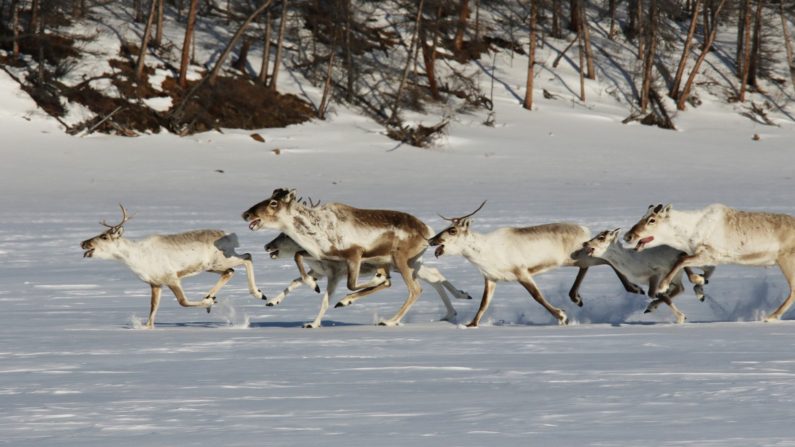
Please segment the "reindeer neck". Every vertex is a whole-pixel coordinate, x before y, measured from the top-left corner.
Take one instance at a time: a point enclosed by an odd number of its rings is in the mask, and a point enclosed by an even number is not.
[[[488,254],[488,236],[481,233],[470,231],[466,237],[466,243],[462,251],[462,255],[470,261],[476,262]]]

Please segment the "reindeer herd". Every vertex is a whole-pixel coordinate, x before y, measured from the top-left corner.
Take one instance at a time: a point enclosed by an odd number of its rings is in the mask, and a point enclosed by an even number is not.
[[[669,205],[652,205],[623,238],[632,248],[622,246],[618,229],[603,231],[593,237],[586,226],[568,223],[555,223],[526,227],[507,227],[483,234],[470,229],[472,216],[483,208],[484,204],[465,216],[445,219],[451,224],[438,234],[417,218],[404,212],[355,208],[341,203],[308,204],[296,196],[294,190],[276,189],[271,196],[241,214],[252,231],[268,229],[282,232],[264,247],[272,259],[293,258],[300,276],[269,301],[256,285],[251,254],[237,254],[238,238],[221,230],[199,230],[171,235],[155,235],[136,241],[123,238],[124,225],[130,217],[122,205],[122,221],[114,226],[101,222],[108,230],[81,243],[85,257],[119,260],[151,287],[151,305],[146,327],[153,328],[163,285],[169,288],[183,307],[213,308],[218,291],[233,277],[234,267],[244,266],[250,294],[272,306],[280,304],[290,292],[305,284],[320,294],[319,279],[328,278],[317,317],[304,327],[318,328],[339,282],[345,278],[349,293],[335,305],[340,308],[391,286],[391,273],[398,272],[408,288],[408,297],[395,315],[379,325],[397,326],[422,292],[418,279],[434,287],[447,309],[443,320],[455,321],[456,312],[447,293],[458,299],[471,299],[468,294],[454,287],[437,269],[422,264],[422,256],[429,246],[435,247],[434,256],[462,255],[480,271],[485,283],[480,307],[468,327],[477,327],[491,302],[497,282],[516,281],[563,326],[568,322],[568,314],[548,302],[532,277],[558,267],[571,266],[579,270],[568,297],[580,307],[583,303],[578,290],[590,266],[609,265],[628,292],[643,294],[645,285],[651,300],[645,312],[651,312],[663,303],[669,306],[679,324],[685,321],[685,315],[673,304],[673,298],[684,291],[683,272],[694,285],[695,296],[704,300],[703,288],[717,265],[730,264],[765,266],[778,265],[791,287],[788,297],[765,321],[779,320],[795,299],[795,217],[782,214],[741,211],[717,204],[695,211],[676,211]],[[215,272],[221,277],[201,301],[189,301],[182,288],[180,279],[203,272]]]

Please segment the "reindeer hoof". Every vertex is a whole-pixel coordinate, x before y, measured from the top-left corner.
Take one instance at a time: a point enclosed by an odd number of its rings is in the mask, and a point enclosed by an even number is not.
[[[320,287],[316,283],[314,290],[316,293],[320,293],[321,291]]]
[[[316,325],[313,323],[307,323],[303,325],[303,328],[309,329],[313,329],[321,327],[319,326],[321,325]]]
[[[478,323],[473,321],[473,322],[468,323],[466,326],[468,328],[476,328],[478,327]]]
[[[257,289],[258,294],[260,295],[260,299],[263,300],[267,300],[267,298],[265,294],[260,290],[262,289]]]
[[[653,311],[649,309],[645,309],[644,312],[644,314],[647,314],[652,312]]]
[[[340,302],[336,303],[337,304],[333,307],[337,308],[346,307],[346,303],[345,305],[341,300]]]

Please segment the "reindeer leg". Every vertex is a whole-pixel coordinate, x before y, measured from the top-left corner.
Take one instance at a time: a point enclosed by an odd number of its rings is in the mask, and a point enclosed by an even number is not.
[[[579,267],[578,273],[572,286],[569,292],[569,296],[572,302],[578,305],[576,306],[582,307],[583,303],[581,298],[579,294],[579,290],[580,286],[586,275],[589,267]]]
[[[551,315],[557,319],[559,325],[566,325],[568,320],[565,312],[561,309],[555,307],[548,303],[541,293],[531,276],[528,276],[519,281],[528,291],[534,299],[546,309]]]
[[[247,282],[250,294],[256,298],[263,300],[267,300],[267,298],[263,292],[258,288],[257,289],[255,278],[254,269],[251,255],[247,253],[242,256],[242,264],[246,271]]]
[[[200,301],[191,301],[187,299],[183,289],[179,280],[178,280],[173,283],[168,285],[170,289],[175,296],[179,304],[184,307],[198,307],[207,308],[209,313],[209,310],[215,302],[214,298],[209,296]],[[223,278],[219,281],[223,280]]]
[[[679,271],[680,270],[686,267],[709,264],[710,260],[708,251],[700,246],[693,255],[689,255],[683,254],[666,275],[659,283],[659,292],[665,293]]]
[[[417,277],[429,284],[434,288],[442,301],[446,309],[446,314],[442,319],[442,321],[454,321],[457,315],[455,308],[453,307],[445,290],[444,284],[446,280],[442,274],[436,268],[420,265],[417,271]]]
[[[356,291],[376,285],[375,280],[362,284],[357,283],[360,272],[362,256],[362,251],[359,249],[352,252],[346,260],[347,270],[347,286],[349,290]]]
[[[317,293],[320,293],[320,288],[315,278],[307,274],[303,262],[303,256],[308,253],[304,251],[300,251],[295,253],[294,260],[301,276],[303,282],[311,288]]]
[[[328,309],[330,296],[332,296],[337,286],[340,279],[339,275],[329,275],[326,289],[322,296],[320,309],[317,315],[313,321],[304,325],[303,328],[317,328],[321,327],[322,319]]]
[[[215,302],[217,292],[232,278],[234,274],[234,269],[230,268],[222,272],[215,272],[221,274],[220,278],[207,294],[206,298],[211,298]]]
[[[466,327],[478,327],[480,321],[482,317],[488,308],[494,292],[496,284],[496,282],[488,278],[484,277],[485,281],[482,299],[478,310],[472,321]]]
[[[150,284],[151,290],[151,300],[149,317],[145,326],[149,329],[153,329],[156,314],[159,307],[161,295],[161,286],[152,284]]]
[[[416,278],[417,260],[413,259],[409,260],[406,254],[398,251],[392,254],[392,263],[397,269],[406,284],[409,291],[409,295],[404,303],[395,315],[391,318],[387,320],[379,322],[379,325],[386,326],[394,326],[398,325],[407,312],[422,293],[422,289]]]
[[[357,291],[347,295],[335,305],[335,308],[346,307],[365,297],[384,289],[391,287],[391,282],[390,278],[386,277],[384,279],[372,286],[366,287]]]
[[[275,306],[280,304],[286,297],[290,293],[302,285],[305,284],[302,278],[299,277],[290,282],[286,288],[276,296],[272,298],[266,302],[266,306]],[[318,279],[318,280],[325,276],[313,270],[311,270],[307,273],[311,276]]]
[[[795,299],[795,254],[791,254],[787,257],[779,258],[778,262],[777,262],[790,287],[790,293],[783,303],[772,313],[765,319],[766,322],[770,322],[779,320],[792,304]]]

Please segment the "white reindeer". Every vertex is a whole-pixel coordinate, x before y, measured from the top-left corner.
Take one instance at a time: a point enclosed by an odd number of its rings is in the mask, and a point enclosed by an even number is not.
[[[700,210],[686,212],[673,210],[671,205],[650,205],[645,215],[623,236],[626,242],[636,244],[635,249],[639,251],[646,247],[663,244],[672,246],[685,252],[658,285],[661,292],[666,290],[679,269],[695,265],[737,264],[741,265],[766,266],[777,264],[790,285],[790,293],[783,303],[767,317],[766,321],[779,320],[795,299],[795,217],[783,214],[741,211],[719,204],[714,204]]]
[[[215,295],[233,276],[235,267],[242,265],[246,268],[249,292],[258,299],[266,299],[256,286],[251,258],[249,254],[237,255],[234,250],[238,245],[236,235],[219,230],[198,230],[170,235],[153,235],[138,241],[123,238],[124,225],[129,219],[126,209],[121,204],[122,220],[117,226],[101,222],[108,230],[81,243],[81,248],[85,250],[83,257],[117,260],[128,266],[137,277],[151,286],[151,305],[146,327],[153,328],[160,301],[162,285],[168,286],[182,306],[207,308],[208,313],[216,300]],[[191,301],[186,298],[180,282],[182,278],[195,275],[204,271],[214,272],[222,275],[218,281],[201,301]]]
[[[468,215],[451,219],[442,217],[453,224],[429,240],[431,246],[436,246],[435,256],[446,254],[462,255],[479,269],[486,281],[480,308],[467,327],[477,327],[492,298],[496,283],[500,281],[516,281],[523,285],[535,300],[557,319],[560,325],[566,325],[568,318],[564,311],[548,303],[533,280],[533,276],[561,266],[575,266],[581,268],[569,294],[570,298],[579,305],[583,305],[577,291],[589,267],[608,263],[602,259],[585,256],[581,251],[583,243],[590,238],[590,231],[584,226],[568,223],[557,223],[521,228],[501,228],[486,234],[470,231],[470,217],[483,207],[485,201],[478,209]],[[627,282],[629,291],[643,293],[642,289]],[[623,282],[627,280],[620,273],[616,272]]]
[[[340,280],[347,275],[347,267],[345,262],[339,261],[322,261],[312,258],[303,258],[311,270],[306,274],[316,280],[327,276],[327,288],[322,298],[320,310],[313,322],[305,324],[305,328],[315,328],[320,327],[322,318],[327,310],[330,298],[333,294]],[[435,268],[420,264],[416,273],[417,277],[429,284],[437,291],[447,311],[442,321],[454,321],[457,314],[445,290],[446,288],[456,299],[472,299],[467,293],[457,289]],[[374,285],[349,295],[334,307],[341,307],[346,306],[363,297],[390,286],[391,284],[387,268],[363,263],[359,275],[374,275]],[[286,234],[282,233],[264,247],[272,259],[278,259],[286,257],[294,258],[298,254],[305,250]],[[288,294],[305,282],[304,278],[300,277],[294,280],[278,295],[268,301],[267,305],[272,306],[280,304]]]
[[[419,296],[422,290],[416,279],[419,259],[427,248],[427,239],[433,234],[431,228],[412,215],[398,211],[361,209],[338,203],[331,203],[315,207],[308,207],[296,200],[295,192],[277,188],[269,198],[253,206],[242,214],[243,219],[248,222],[252,231],[266,228],[278,230],[286,234],[302,247],[310,257],[321,260],[344,261],[347,268],[347,288],[354,292],[373,286],[367,283],[359,284],[358,278],[363,260],[374,265],[392,265],[400,274],[407,286],[409,295],[399,311],[391,318],[378,324],[392,326],[397,325]],[[311,284],[312,280],[303,275],[307,283]]]
[[[588,255],[604,259],[634,282],[648,285],[648,296],[654,300],[646,308],[645,313],[653,311],[663,302],[670,307],[679,325],[686,320],[685,315],[673,304],[672,299],[684,290],[681,270],[674,276],[670,289],[664,294],[658,294],[658,286],[660,279],[664,277],[678,260],[682,252],[666,245],[656,247],[640,252],[629,249],[623,247],[618,239],[619,229],[609,231],[603,231],[590,240],[584,243],[583,247]]]

